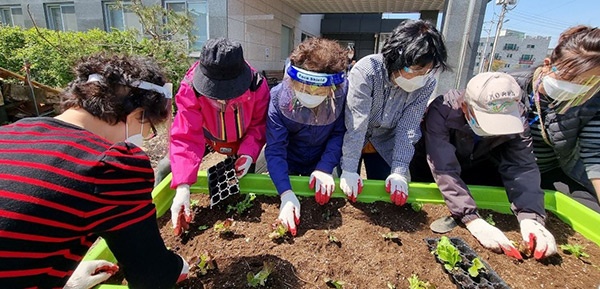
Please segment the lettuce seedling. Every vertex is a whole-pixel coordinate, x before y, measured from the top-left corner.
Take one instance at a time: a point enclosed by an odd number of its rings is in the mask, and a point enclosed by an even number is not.
[[[486,269],[484,265],[479,258],[475,258],[472,260],[472,264],[468,269],[468,271],[470,276],[475,278],[476,277],[479,275],[479,270],[484,270]]]
[[[190,271],[195,271],[201,274],[201,275],[205,275],[209,272],[208,271],[217,268],[215,267],[214,258],[207,252],[199,256],[196,256],[192,257],[188,263],[190,264]]]
[[[199,200],[195,199],[196,200],[191,200],[190,205],[190,209],[194,208],[199,206]]]
[[[420,280],[416,274],[412,274],[410,278],[408,279],[409,283],[409,289],[435,289],[435,286],[431,285],[429,282],[427,282]]]
[[[250,272],[247,273],[247,279],[248,285],[254,288],[258,287],[259,286],[265,286],[267,281],[267,279],[274,269],[274,267],[273,263],[264,261],[266,262],[263,262],[263,267],[258,273],[254,274]]]
[[[230,211],[235,211],[238,215],[242,215],[244,213],[253,206],[253,201],[256,197],[256,194],[252,193],[248,193],[250,194],[247,194],[244,200],[238,203],[234,206],[230,205],[229,204],[226,211],[227,215]]]
[[[420,212],[422,210],[423,204],[424,203],[418,202],[415,202],[411,203],[411,206],[412,210],[416,212]]]
[[[393,242],[399,245],[402,245],[402,243],[400,239],[398,234],[397,233],[389,232],[388,233],[382,234],[381,235],[384,239],[384,240]]]
[[[462,259],[459,250],[453,245],[448,237],[442,236],[439,241],[436,248],[435,252],[440,260],[444,261],[444,267],[449,271],[453,270]]]
[[[202,225],[198,227],[199,232],[200,231],[203,231],[209,228],[210,227],[206,225]]]
[[[493,218],[493,215],[492,214],[488,214],[488,215],[485,219],[486,222],[493,226],[497,225],[496,224]]]
[[[280,219],[275,222],[271,226],[273,230],[268,236],[272,241],[278,240],[286,236],[287,231],[288,233],[287,227],[282,224]]]
[[[343,289],[343,285],[345,285],[345,282],[337,280],[330,279],[326,279],[326,285],[331,288],[342,289]]]
[[[584,247],[580,245],[576,244],[575,245],[567,244],[562,244],[564,245],[560,245],[560,249],[578,258],[585,257],[585,258],[589,258],[589,254],[585,253],[584,251]]]
[[[228,234],[232,232],[231,227],[233,226],[234,222],[235,221],[231,218],[227,218],[226,220],[222,221],[218,221],[214,224],[213,229],[214,231],[219,233],[220,234]]]
[[[341,243],[338,239],[331,231],[327,230],[326,232],[327,234],[328,242],[335,245],[339,247],[341,247],[342,244]]]

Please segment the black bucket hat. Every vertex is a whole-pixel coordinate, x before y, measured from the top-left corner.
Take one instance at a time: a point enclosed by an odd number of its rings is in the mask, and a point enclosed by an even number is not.
[[[226,100],[232,99],[242,95],[245,91],[249,89],[252,79],[252,73],[250,68],[244,59],[241,44],[237,42],[232,42],[224,38],[215,38],[207,41],[202,49],[198,65],[194,72],[193,81],[193,86],[196,91],[202,95],[215,99]]]

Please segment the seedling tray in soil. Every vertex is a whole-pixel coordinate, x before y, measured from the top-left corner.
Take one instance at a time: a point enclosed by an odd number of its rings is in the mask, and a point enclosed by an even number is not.
[[[220,202],[232,195],[240,193],[239,183],[234,167],[234,159],[229,157],[211,167],[207,171],[207,177],[211,208]]]
[[[468,271],[473,259],[478,258],[478,256],[472,248],[460,238],[449,238],[452,244],[459,250],[462,261],[457,264],[458,265],[451,270],[449,270],[444,267],[444,261],[439,258],[436,252],[437,244],[440,239],[438,238],[426,238],[425,240],[430,250],[435,256],[437,261],[442,264],[442,268],[451,276],[452,281],[456,284],[458,289],[510,289],[510,288],[487,263],[480,258],[479,258],[485,267],[485,271],[480,271],[478,277],[471,277]]]

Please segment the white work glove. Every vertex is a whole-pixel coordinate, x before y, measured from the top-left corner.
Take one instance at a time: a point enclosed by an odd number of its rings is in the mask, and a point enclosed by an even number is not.
[[[408,198],[408,186],[407,179],[403,176],[396,173],[392,173],[387,177],[385,182],[386,184],[386,190],[390,195],[391,202],[397,205],[401,206],[405,204]]]
[[[190,188],[188,184],[179,184],[176,189],[176,194],[173,200],[171,207],[171,216],[172,226],[174,229],[174,234],[179,235],[184,231],[188,230],[190,221],[194,218],[190,209]]]
[[[496,252],[500,252],[501,249],[507,256],[513,257],[519,260],[522,260],[522,257],[520,253],[517,248],[515,248],[511,241],[497,228],[491,225],[481,218],[478,218],[465,224],[467,228],[475,238],[479,241],[481,245]]]
[[[247,174],[249,169],[253,162],[253,158],[247,155],[242,155],[240,156],[239,156],[235,163],[235,168],[236,174],[238,178],[241,178]]]
[[[520,222],[521,234],[524,240],[527,244],[531,252],[534,252],[534,258],[539,260],[554,254],[557,252],[557,247],[555,239],[551,233],[542,225],[538,222],[532,219],[525,219]]]
[[[291,233],[294,237],[296,234],[296,228],[300,221],[300,204],[295,194],[292,190],[288,190],[281,194],[280,199],[281,197],[280,212],[278,218],[281,222]]]
[[[332,175],[318,170],[314,170],[310,176],[309,183],[309,187],[315,190],[315,198],[316,202],[322,205],[326,204],[329,200],[331,195],[335,188],[335,183]]]
[[[351,202],[356,202],[357,195],[362,192],[363,186],[363,182],[359,174],[354,172],[342,171],[340,178],[340,187],[342,191],[346,194]]]
[[[77,267],[67,282],[63,289],[88,289],[108,279],[119,270],[118,266],[110,262],[103,260],[92,260],[90,261],[82,261]]]
[[[179,277],[176,282],[177,283],[178,283],[188,278],[189,270],[190,268],[188,263],[183,257],[179,255],[181,258],[183,262],[183,265],[182,270]]]

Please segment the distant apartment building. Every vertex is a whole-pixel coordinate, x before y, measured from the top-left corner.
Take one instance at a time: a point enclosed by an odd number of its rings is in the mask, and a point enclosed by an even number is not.
[[[499,71],[505,72],[510,71],[524,69],[539,65],[547,55],[551,38],[552,37],[534,36],[525,35],[522,31],[508,30],[502,30],[498,38],[498,41],[493,58],[495,61],[494,67]],[[481,71],[486,71],[491,57],[492,48],[494,44],[494,36],[489,37],[482,37],[478,45],[476,60],[474,70],[474,75]]]

